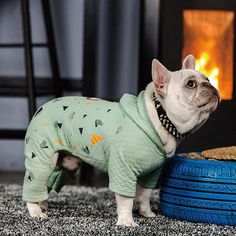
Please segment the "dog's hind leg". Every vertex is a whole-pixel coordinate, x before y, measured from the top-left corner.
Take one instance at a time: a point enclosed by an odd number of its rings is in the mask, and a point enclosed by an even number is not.
[[[80,161],[79,157],[76,157],[71,154],[71,153],[64,151],[62,152],[60,152],[59,155],[56,165],[56,167],[53,172],[50,176],[48,180],[47,185],[49,191],[53,190],[57,192],[60,192],[61,188],[70,180],[72,179],[79,168],[80,166]]]
[[[43,213],[39,203],[44,201],[48,199],[48,193],[47,184],[49,177],[53,171],[56,165],[57,159],[57,154],[52,157],[52,155],[44,155],[45,153],[36,148],[36,144],[33,148],[34,150],[27,148],[25,150],[26,159],[25,160],[25,165],[26,169],[23,187],[23,201],[27,202],[27,206],[30,216],[39,218],[43,219],[47,218],[47,214]]]
[[[138,186],[137,193],[137,201],[139,204],[139,211],[142,216],[147,217],[154,217],[156,216],[154,212],[152,212],[150,205],[150,198],[152,191],[152,189],[144,188],[140,186]]]

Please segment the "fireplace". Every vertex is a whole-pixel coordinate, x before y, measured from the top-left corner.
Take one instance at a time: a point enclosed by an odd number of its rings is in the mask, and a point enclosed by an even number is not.
[[[190,53],[194,54],[196,58],[196,69],[206,74],[213,85],[218,88],[222,99],[224,100],[228,100],[232,99],[233,79],[233,58],[234,36],[234,11],[196,10],[183,10],[182,16],[183,18],[183,37],[182,58],[183,58]]]
[[[213,116],[200,130],[180,146],[179,151],[200,151],[207,148],[222,146],[236,145],[236,88],[235,90],[236,82],[235,64],[236,52],[235,36],[236,30],[236,1],[232,0],[173,0],[161,0],[160,21],[159,58],[170,70],[180,69],[183,58],[188,54],[193,54],[196,59],[196,69],[206,74],[213,85],[218,88],[222,99],[220,106]]]

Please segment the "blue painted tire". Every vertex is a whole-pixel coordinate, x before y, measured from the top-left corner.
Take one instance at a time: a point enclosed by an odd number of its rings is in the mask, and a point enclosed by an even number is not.
[[[160,208],[163,214],[168,217],[186,221],[207,223],[211,223],[221,225],[236,225],[236,162],[235,162],[200,160],[187,158],[177,155],[172,158],[164,165],[160,181]]]

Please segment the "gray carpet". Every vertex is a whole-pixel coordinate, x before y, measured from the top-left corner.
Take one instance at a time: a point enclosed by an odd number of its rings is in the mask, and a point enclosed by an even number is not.
[[[70,186],[65,186],[60,194],[51,193],[49,204],[49,219],[41,221],[35,219],[29,218],[24,204],[21,200],[22,187],[18,185],[6,185],[0,184],[0,235],[71,235],[69,236],[78,235],[146,235],[186,236],[190,235],[193,236],[197,235],[201,236],[224,235],[236,235],[236,228],[228,226],[221,226],[183,222],[177,220],[169,219],[161,215],[159,211],[159,205],[157,199],[157,191],[155,191],[152,200],[153,211],[157,213],[156,218],[150,219],[141,218],[138,214],[137,206],[134,207],[134,217],[139,226],[135,228],[118,227],[115,225],[116,219],[116,208],[113,194],[108,189],[104,188],[99,189]]]

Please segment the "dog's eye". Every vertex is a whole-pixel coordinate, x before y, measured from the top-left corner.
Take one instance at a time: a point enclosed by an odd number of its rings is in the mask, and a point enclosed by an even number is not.
[[[191,80],[190,79],[187,83],[186,87],[188,88],[192,88],[191,89],[196,87],[196,85],[197,85],[195,81]]]

